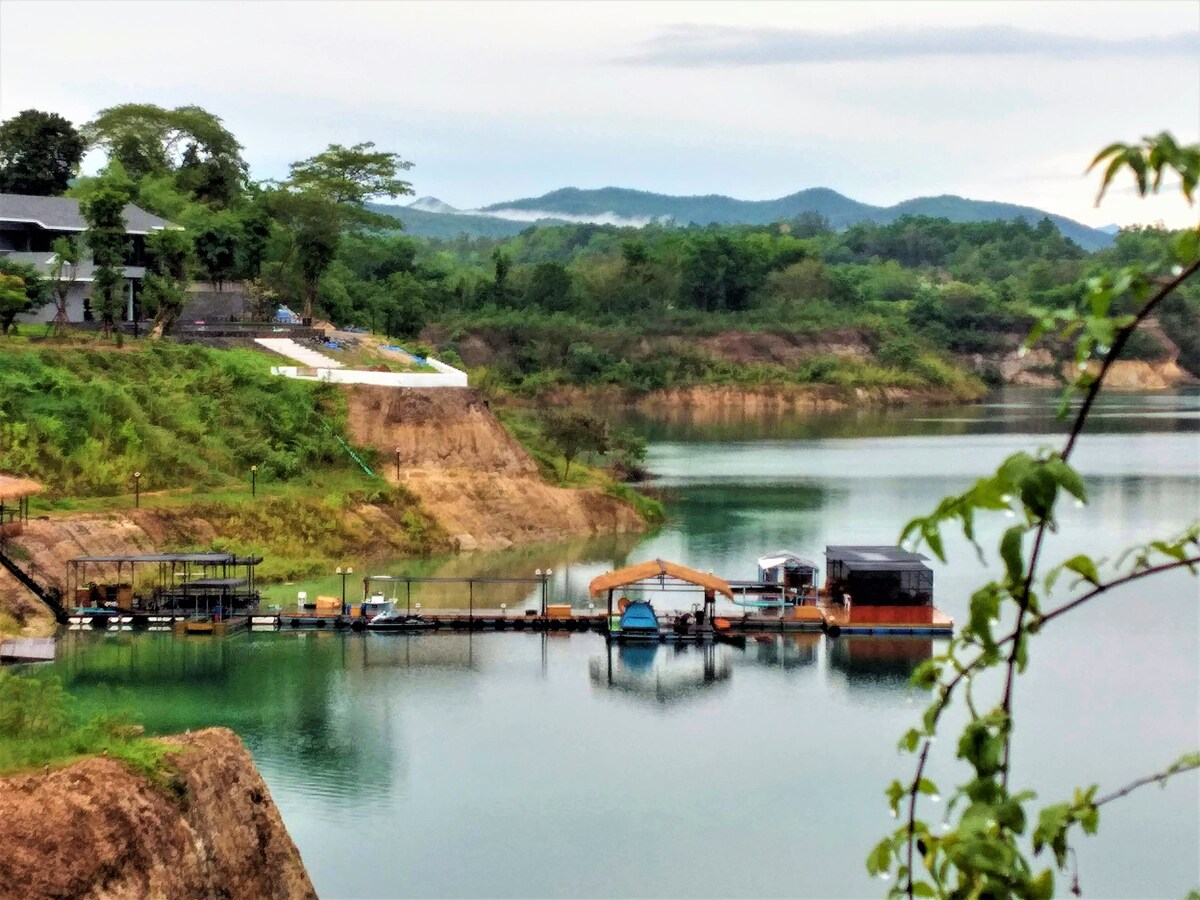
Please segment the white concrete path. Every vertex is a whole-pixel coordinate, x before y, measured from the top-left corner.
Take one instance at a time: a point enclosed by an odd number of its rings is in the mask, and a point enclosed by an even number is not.
[[[255,342],[267,349],[291,359],[306,367],[325,369],[334,369],[341,368],[343,364],[321,353],[303,346],[290,338],[256,338]]]

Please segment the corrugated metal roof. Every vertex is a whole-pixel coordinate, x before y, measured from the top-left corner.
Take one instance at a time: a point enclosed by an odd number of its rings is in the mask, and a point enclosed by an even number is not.
[[[78,200],[64,197],[47,197],[28,195],[0,193],[0,223],[11,222],[34,224],[51,231],[84,231],[88,226],[80,211]],[[174,227],[171,223],[132,204],[127,204],[124,209],[127,234],[147,234],[153,231]]]

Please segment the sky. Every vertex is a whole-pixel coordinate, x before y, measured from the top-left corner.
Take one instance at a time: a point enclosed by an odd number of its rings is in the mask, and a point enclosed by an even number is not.
[[[416,192],[466,209],[560,188],[618,186],[676,194],[725,194],[749,200],[777,197],[810,187],[830,187],[863,202],[887,205],[915,196],[949,194],[1032,205],[1094,225],[1162,221],[1174,226],[1196,224],[1197,214],[1177,193],[1142,201],[1125,185],[1094,207],[1097,179],[1083,172],[1101,146],[1169,129],[1181,140],[1200,141],[1200,2],[738,2],[252,2],[133,2],[0,0],[0,119],[28,108],[56,111],[80,125],[101,109],[124,102],[200,105],[219,116],[243,144],[254,178],[283,177],[289,164],[333,144],[370,141],[415,163],[409,174]]]

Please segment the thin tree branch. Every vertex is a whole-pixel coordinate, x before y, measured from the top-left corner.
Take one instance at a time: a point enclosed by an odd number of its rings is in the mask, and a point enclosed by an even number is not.
[[[1041,624],[1046,624],[1113,589],[1153,575],[1182,568],[1200,565],[1200,555],[1142,569],[1101,585],[1047,613],[1042,617]],[[913,898],[913,874],[912,863],[915,840],[915,809],[918,792],[917,788],[926,768],[932,740],[925,738],[909,792],[910,800],[908,824],[907,851],[909,871],[908,896]],[[955,676],[943,686],[938,710],[931,724],[935,729],[942,713],[948,707],[953,692],[966,677],[983,664],[984,655],[980,654],[959,669]],[[1015,630],[997,642],[997,647],[1003,647],[1015,641],[1017,632]]]
[[[916,808],[919,791],[918,787],[921,780],[931,746],[931,741],[926,739],[920,755],[917,771],[909,790],[907,857],[908,877],[906,888],[908,897],[913,900],[914,896],[914,875],[913,862],[915,838],[915,826]]]
[[[1168,295],[1200,269],[1200,259],[1193,262],[1160,288],[1141,308],[1130,323],[1119,330],[1095,377],[1089,386],[1083,402],[1078,410],[1060,457],[1065,463],[1073,451],[1097,396],[1111,367],[1119,357],[1133,333]],[[1016,637],[1007,661],[1004,692],[1001,706],[1007,721],[1001,770],[1002,784],[1007,788],[1012,731],[1012,708],[1015,671],[1022,642]],[[1023,633],[1029,598],[1040,557],[1044,536],[1052,513],[1048,513],[1038,523],[1029,563],[1019,603],[1018,615],[1014,635],[1019,636]]]
[[[1173,776],[1200,768],[1200,760],[1171,767],[1164,771],[1137,779],[1123,787],[1094,801],[1092,805],[1098,808],[1110,802],[1124,797],[1141,787],[1154,783],[1163,783]]]

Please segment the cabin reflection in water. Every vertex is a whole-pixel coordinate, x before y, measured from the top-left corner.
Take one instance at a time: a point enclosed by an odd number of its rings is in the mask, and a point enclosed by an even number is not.
[[[875,687],[882,685],[901,687],[906,686],[914,670],[923,662],[931,658],[933,651],[933,640],[927,637],[905,636],[843,636],[828,643],[828,656],[830,672],[842,673],[848,685]]]
[[[591,658],[589,665],[591,681],[594,686],[665,705],[701,697],[714,688],[727,684],[731,671],[729,648],[715,644],[689,645],[678,644],[668,645],[650,643],[621,645],[609,643],[604,655]]]

